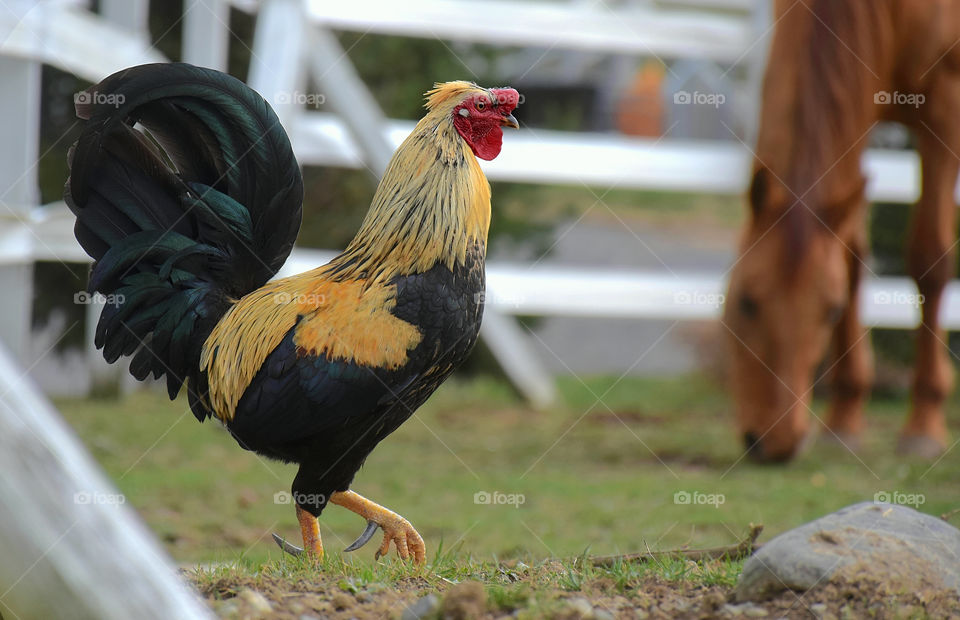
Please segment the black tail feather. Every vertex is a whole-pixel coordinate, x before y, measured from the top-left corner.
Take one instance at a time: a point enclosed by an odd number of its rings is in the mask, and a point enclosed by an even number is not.
[[[77,116],[87,120],[83,133],[70,152],[71,175],[65,189],[65,200],[77,218],[75,233],[80,244],[95,261],[88,288],[109,296],[94,338],[109,362],[134,354],[129,371],[138,379],[165,376],[171,399],[188,378],[191,390],[206,384],[199,374],[199,354],[204,341],[232,301],[262,286],[281,267],[292,248],[300,224],[302,192],[300,172],[287,137],[272,109],[261,97],[234,78],[215,71],[184,64],[155,64],[130,68],[110,76],[87,91],[77,102]],[[205,414],[202,394],[190,394],[191,406],[201,420]]]

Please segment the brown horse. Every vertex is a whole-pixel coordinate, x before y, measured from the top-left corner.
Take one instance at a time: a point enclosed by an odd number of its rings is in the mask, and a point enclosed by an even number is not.
[[[810,400],[816,368],[828,351],[832,391],[824,433],[852,446],[864,427],[863,410],[872,382],[872,355],[867,335],[858,318],[859,285],[867,254],[865,184],[860,161],[871,129],[879,120],[897,120],[913,130],[922,164],[922,196],[913,211],[908,244],[908,266],[923,301],[910,412],[899,441],[899,451],[933,457],[945,448],[947,437],[943,402],[952,389],[953,372],[937,312],[946,284],[954,273],[956,213],[954,194],[960,155],[960,0],[777,0],[773,42],[763,88],[763,100],[752,182],[749,191],[750,217],[730,281],[723,322],[729,333],[731,378],[739,428],[750,455],[761,460],[787,460],[794,457],[810,433]]]

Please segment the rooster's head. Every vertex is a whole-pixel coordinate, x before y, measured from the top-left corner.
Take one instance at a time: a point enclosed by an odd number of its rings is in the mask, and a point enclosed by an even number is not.
[[[427,98],[426,106],[431,113],[449,114],[458,133],[466,142],[477,157],[486,160],[492,160],[499,154],[502,144],[502,126],[519,128],[518,122],[512,113],[519,103],[519,94],[515,89],[507,87],[486,89],[466,81],[454,81],[438,84],[426,94]]]

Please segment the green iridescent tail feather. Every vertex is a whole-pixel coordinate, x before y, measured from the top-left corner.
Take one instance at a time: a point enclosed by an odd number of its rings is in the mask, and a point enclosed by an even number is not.
[[[88,289],[108,296],[94,339],[109,363],[125,355],[134,355],[129,371],[139,379],[164,376],[172,399],[187,379],[190,387],[204,382],[198,375],[200,350],[210,331],[234,301],[261,286],[281,268],[293,246],[301,222],[302,179],[287,136],[272,109],[262,97],[231,76],[212,70],[179,63],[143,65],[118,72],[77,96],[77,115],[86,121],[83,131],[70,153],[71,174],[65,188],[65,201],[77,218],[74,235],[94,261]]]

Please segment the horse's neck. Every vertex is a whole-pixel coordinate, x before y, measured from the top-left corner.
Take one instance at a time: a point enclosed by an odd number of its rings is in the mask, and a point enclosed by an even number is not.
[[[888,35],[885,28],[870,29],[879,18],[870,0],[818,0],[810,3],[810,8],[791,9],[778,24],[765,79],[760,133],[758,137],[757,156],[798,197],[806,196],[821,209],[850,195],[861,182],[860,158],[871,129],[879,119],[876,98],[885,86],[885,77],[890,74],[885,43],[876,39]]]

